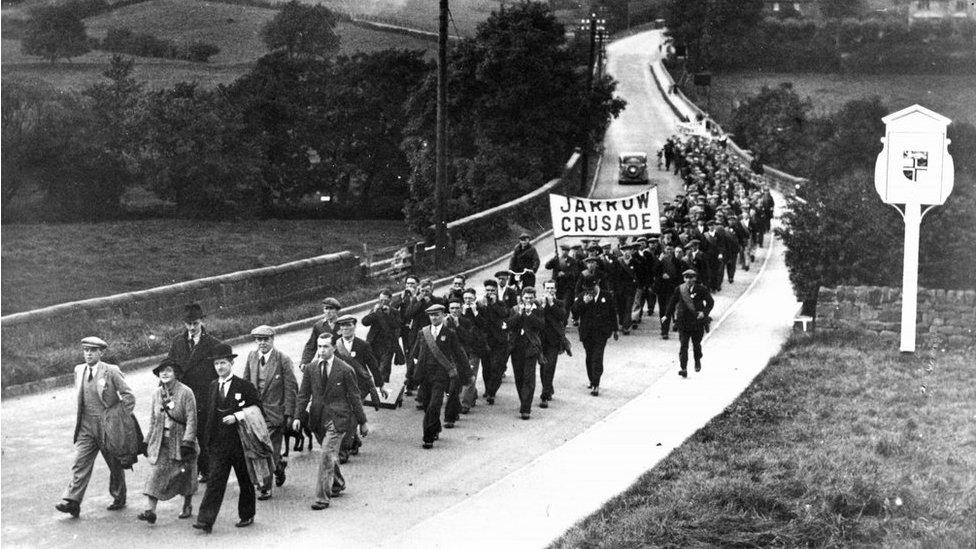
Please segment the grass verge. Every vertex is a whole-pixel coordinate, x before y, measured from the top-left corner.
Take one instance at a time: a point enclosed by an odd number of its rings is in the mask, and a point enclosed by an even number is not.
[[[883,546],[888,547],[973,547],[976,542],[976,435],[976,350],[931,349],[902,357],[894,346],[855,335],[794,337],[737,400],[628,489],[554,542],[551,547],[821,547]]]

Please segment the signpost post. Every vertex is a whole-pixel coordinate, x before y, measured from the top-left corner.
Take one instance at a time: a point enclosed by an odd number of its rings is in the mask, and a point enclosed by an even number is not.
[[[881,118],[886,126],[886,135],[881,140],[884,146],[875,163],[875,187],[882,200],[900,212],[905,222],[905,236],[903,266],[902,304],[900,352],[914,352],[916,344],[917,299],[920,223],[925,214],[937,205],[944,204],[953,187],[954,177],[954,165],[947,149],[949,142],[945,132],[951,120],[919,105],[915,105]],[[904,205],[904,210],[899,208],[898,204]]]

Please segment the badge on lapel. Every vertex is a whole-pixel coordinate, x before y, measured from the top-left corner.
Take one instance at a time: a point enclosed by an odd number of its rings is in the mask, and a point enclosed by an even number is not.
[[[441,342],[445,342],[446,340],[446,336],[442,335],[439,338]]]
[[[356,351],[351,351],[350,354],[351,357],[355,358],[357,354]]]
[[[601,303],[605,303],[606,302],[605,298],[601,297],[600,300]]]

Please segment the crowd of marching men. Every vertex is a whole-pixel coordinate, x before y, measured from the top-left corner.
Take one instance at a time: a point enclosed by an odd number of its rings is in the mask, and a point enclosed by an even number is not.
[[[198,303],[185,306],[184,329],[173,341],[167,357],[153,371],[160,383],[153,391],[148,430],[144,436],[132,413],[136,400],[118,367],[101,361],[107,342],[95,336],[81,340],[85,363],[76,366],[77,414],[73,476],[56,510],[78,517],[96,457],[100,452],[110,468],[111,511],[122,510],[127,502],[124,472],[143,454],[151,467],[145,486],[146,508],[136,517],[153,525],[158,501],[182,496],[181,519],[193,517],[193,498],[202,482],[207,485],[193,527],[209,534],[216,519],[232,468],[240,486],[237,527],[252,525],[258,500],[272,499],[273,488],[285,483],[289,438],[315,437],[322,449],[311,509],[324,510],[346,485],[339,465],[356,455],[370,428],[363,404],[397,406],[408,396],[423,413],[421,447],[428,449],[480,401],[493,405],[510,363],[519,400],[519,417],[530,420],[539,379],[538,408],[548,408],[555,394],[554,379],[559,355],[573,353],[566,327],[575,325],[584,354],[590,394],[599,397],[607,340],[630,334],[646,321],[665,339],[678,332],[680,376],[687,377],[688,345],[693,345],[695,369],[701,371],[701,339],[708,326],[713,293],[732,282],[738,266],[748,271],[769,230],[773,203],[762,177],[727,152],[723,142],[699,137],[668,139],[662,154],[662,169],[674,169],[684,183],[684,191],[662,208],[661,232],[604,244],[592,239],[559,246],[559,252],[543,266],[528,234],[521,234],[508,267],[475,287],[457,275],[444,295],[435,295],[431,279],[406,276],[401,291],[382,290],[374,307],[361,319],[343,314],[340,302],[331,296],[322,300],[323,318],[314,324],[297,364],[274,346],[275,328],[260,325],[250,332],[255,345],[244,360],[243,376],[232,375],[236,353],[206,331],[204,311]],[[387,389],[394,365],[405,365],[405,383],[390,393]],[[535,276],[544,267],[552,276],[538,285]],[[355,336],[358,323],[368,328],[366,339]]]

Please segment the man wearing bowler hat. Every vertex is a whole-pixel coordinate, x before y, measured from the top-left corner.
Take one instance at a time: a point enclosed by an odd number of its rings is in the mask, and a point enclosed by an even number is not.
[[[206,482],[209,474],[209,457],[204,438],[208,428],[206,411],[209,407],[210,385],[217,376],[210,358],[213,354],[215,347],[222,343],[205,331],[203,309],[197,302],[185,306],[183,319],[184,329],[178,337],[173,341],[167,358],[175,361],[183,367],[184,373],[181,382],[192,390],[197,404],[197,426],[198,440],[201,450],[198,456],[198,468],[200,475],[200,482]]]
[[[253,329],[250,334],[256,345],[256,349],[249,352],[244,367],[243,378],[255,386],[262,401],[262,408],[272,444],[275,470],[276,486],[282,486],[286,479],[285,469],[287,465],[287,458],[281,458],[281,448],[284,432],[291,422],[291,414],[295,406],[298,386],[294,371],[292,360],[273,346],[276,332],[272,326],[262,325]],[[258,500],[268,500],[271,496],[271,489],[262,491]]]
[[[697,282],[698,274],[694,269],[688,269],[683,272],[684,283],[679,286],[673,294],[667,309],[662,318],[662,322],[673,314],[679,334],[680,344],[679,355],[680,377],[687,378],[688,346],[689,340],[692,342],[696,372],[700,371],[702,354],[701,343],[705,331],[710,321],[709,314],[714,305],[714,301],[707,287]]]
[[[256,511],[255,488],[249,473],[237,423],[243,420],[245,407],[260,406],[260,397],[256,388],[249,381],[232,375],[233,359],[237,356],[229,345],[218,343],[209,357],[217,378],[211,383],[207,406],[204,411],[208,417],[206,443],[210,460],[210,476],[194,528],[210,533],[221,506],[230,472],[233,467],[239,485],[238,512],[239,520],[235,526],[246,527],[251,525]]]
[[[131,414],[135,405],[135,398],[118,366],[100,361],[108,344],[98,337],[87,337],[81,340],[84,363],[74,367],[77,400],[76,423],[73,438],[75,454],[71,480],[64,494],[63,501],[55,506],[57,510],[78,517],[80,513],[80,505],[86,491],[97,455],[101,453],[110,469],[109,491],[113,498],[113,502],[107,509],[113,511],[123,509],[126,503],[126,487],[123,467],[117,458],[106,453],[103,447],[105,436],[105,414],[121,406],[125,415]]]
[[[339,334],[339,326],[337,322],[341,309],[341,305],[339,301],[332,297],[327,297],[322,300],[322,305],[324,317],[313,325],[309,338],[304,347],[300,363],[300,369],[304,372],[304,367],[316,357],[317,351],[317,344],[318,338],[321,334],[326,333],[336,336]]]

